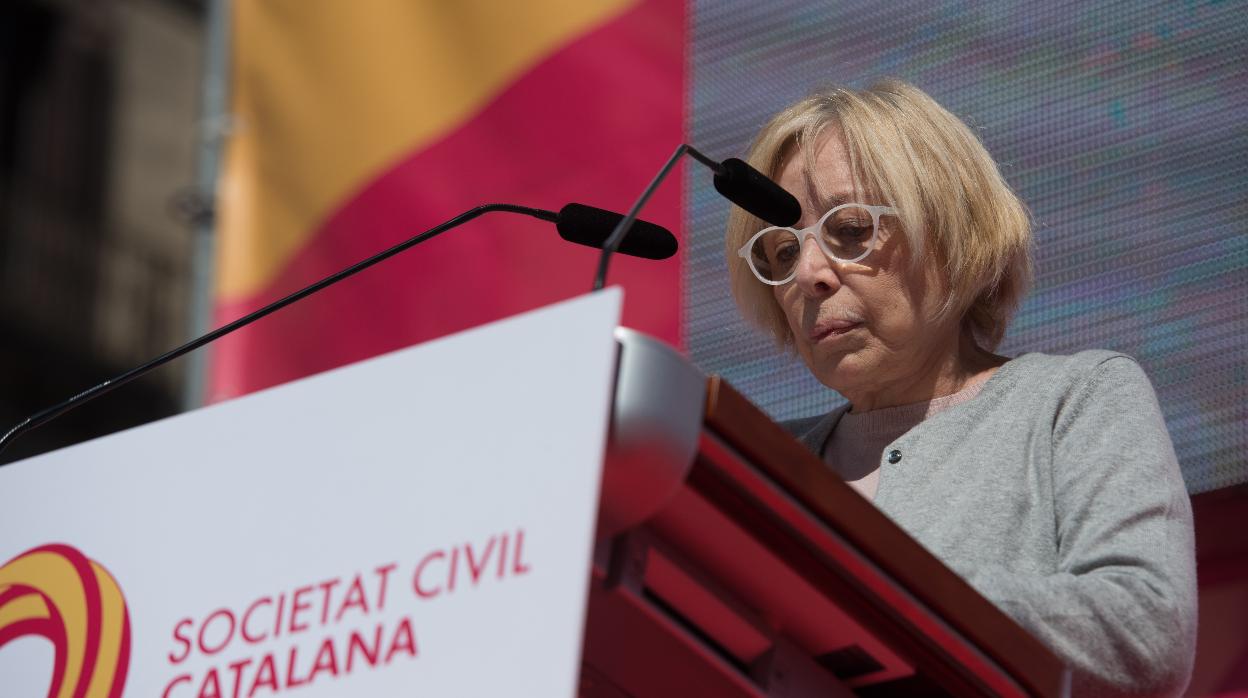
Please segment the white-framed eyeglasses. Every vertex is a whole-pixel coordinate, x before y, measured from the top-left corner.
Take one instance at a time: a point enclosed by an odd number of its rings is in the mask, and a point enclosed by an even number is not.
[[[795,278],[802,245],[808,236],[813,236],[824,254],[837,262],[846,263],[860,262],[874,250],[879,238],[879,217],[887,214],[898,215],[894,207],[848,203],[834,207],[826,213],[812,226],[799,230],[786,227],[769,227],[758,232],[737,251],[738,256],[744,259],[757,278],[765,284],[776,286],[784,284]]]

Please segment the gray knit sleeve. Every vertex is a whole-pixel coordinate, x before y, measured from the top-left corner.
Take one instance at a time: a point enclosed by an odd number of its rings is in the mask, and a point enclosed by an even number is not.
[[[1053,421],[1052,472],[1058,546],[1058,573],[1047,576],[1015,574],[996,569],[980,570],[971,581],[981,592],[1062,656],[1072,669],[1075,696],[1179,695],[1189,682],[1194,656],[1196,628],[1196,584],[1192,514],[1189,500],[1152,386],[1139,365],[1126,356],[1103,358],[1072,384]]]

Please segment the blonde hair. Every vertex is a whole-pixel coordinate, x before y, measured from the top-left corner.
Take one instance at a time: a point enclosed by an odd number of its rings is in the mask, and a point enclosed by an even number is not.
[[[896,208],[914,265],[936,263],[948,297],[941,316],[956,314],[978,344],[989,351],[1000,343],[1009,320],[1032,280],[1030,217],[1026,208],[1004,180],[992,158],[970,128],[919,89],[899,80],[883,80],[863,90],[836,88],[821,90],[779,112],[760,132],[749,150],[748,163],[774,179],[799,147],[809,168],[814,163],[816,142],[829,126],[837,130],[845,142],[853,175],[861,190]],[[745,315],[773,334],[781,345],[791,345],[793,337],[770,287],[759,282],[736,251],[766,223],[734,205],[729,216],[726,244],[733,296]]]

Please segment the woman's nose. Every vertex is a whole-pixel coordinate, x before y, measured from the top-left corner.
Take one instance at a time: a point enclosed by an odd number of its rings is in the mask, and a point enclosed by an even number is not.
[[[794,281],[806,296],[817,297],[828,295],[839,289],[841,283],[831,260],[826,256],[813,237],[808,237],[802,242]]]

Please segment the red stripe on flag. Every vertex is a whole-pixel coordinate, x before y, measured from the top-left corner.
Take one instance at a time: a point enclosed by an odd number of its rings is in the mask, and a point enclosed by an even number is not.
[[[477,116],[436,144],[397,163],[338,209],[268,289],[245,301],[218,305],[217,320],[223,323],[474,206],[497,201],[550,208],[574,201],[623,211],[683,138],[685,17],[682,0],[650,0],[570,44],[518,80]],[[597,251],[562,242],[551,224],[505,214],[492,214],[407,252],[216,343],[211,380],[213,400],[241,394],[386,352],[586,292],[591,286]],[[624,324],[680,346],[681,338],[680,257],[658,263],[617,257],[608,282],[625,286]],[[676,172],[643,211],[643,216],[678,233],[681,227],[681,180]]]

